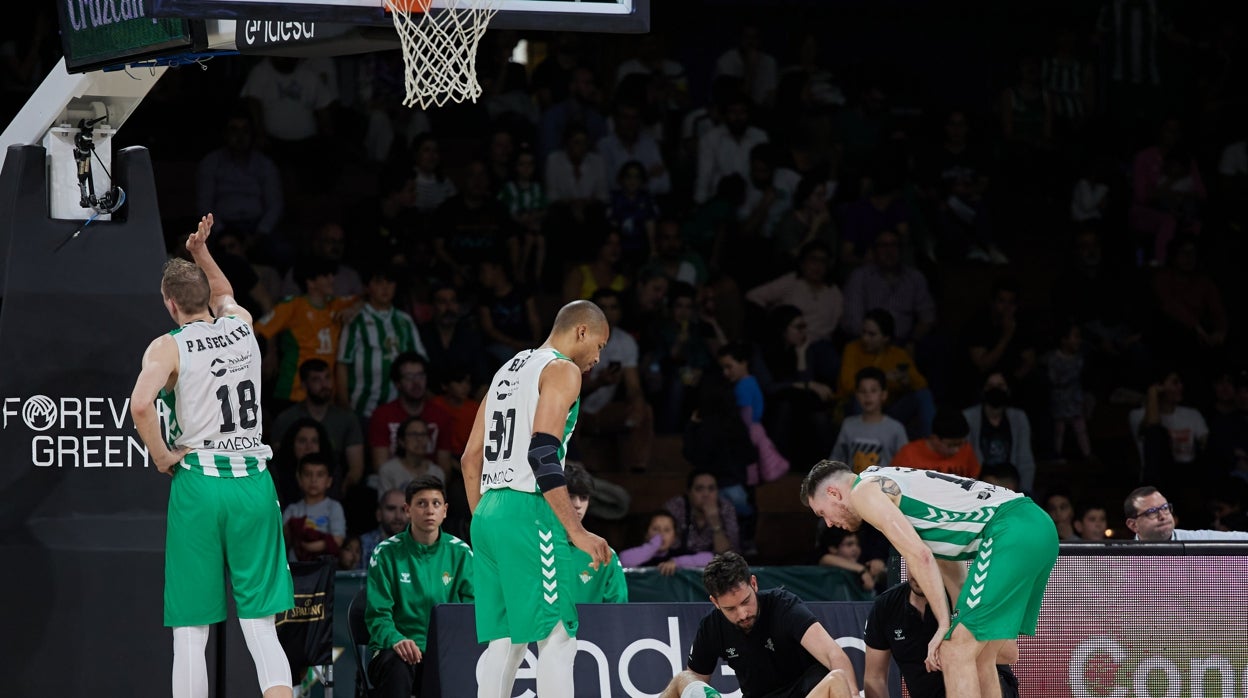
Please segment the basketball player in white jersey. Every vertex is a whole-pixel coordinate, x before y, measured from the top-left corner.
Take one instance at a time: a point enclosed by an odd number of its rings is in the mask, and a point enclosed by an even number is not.
[[[293,695],[289,664],[276,636],[275,614],[293,607],[293,584],[283,543],[281,513],[272,479],[265,471],[272,452],[263,442],[260,404],[261,356],[249,313],[235,303],[231,286],[205,246],[213,221],[208,213],[185,243],[195,263],[173,258],[165,265],[160,289],[165,306],[178,327],[154,340],[147,348],[131,399],[132,418],[158,470],[173,477],[168,510],[164,606],[164,624],[173,628],[174,652],[172,687],[173,698],[208,698],[208,681],[205,652],[210,625],[226,618],[225,576],[228,568],[241,627],[265,698],[288,698]],[[158,397],[168,406],[167,439],[163,434],[155,404]]]
[[[479,678],[477,698],[510,698],[517,670],[528,642],[538,642],[537,693],[543,698],[572,698],[577,622],[575,602],[576,569],[567,543],[589,554],[594,569],[611,561],[611,551],[605,540],[583,528],[571,502],[564,473],[564,451],[578,417],[581,377],[597,363],[611,330],[601,309],[589,301],[575,301],[560,309],[549,337],[540,348],[520,352],[495,374],[479,410],[461,462],[470,508],[474,514],[471,525],[474,559],[473,580],[478,641],[488,643]]]

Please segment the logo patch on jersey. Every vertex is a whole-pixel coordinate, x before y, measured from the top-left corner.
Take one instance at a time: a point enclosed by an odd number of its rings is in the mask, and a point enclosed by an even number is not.
[[[894,639],[898,641],[906,639],[904,633],[903,629],[898,628],[894,629],[894,633],[895,637]]]
[[[497,385],[495,396],[497,400],[504,400],[514,393],[516,388],[512,386],[511,382],[505,379],[501,379]]]
[[[224,367],[225,361],[218,357],[213,359],[210,365],[210,371],[213,376],[219,378],[227,374],[228,368]],[[220,364],[223,368],[216,369]]]
[[[774,643],[772,638],[768,638],[765,644],[766,649],[770,651],[775,652],[775,648]]]
[[[411,577],[409,572],[400,572],[400,582],[405,583],[411,583]]]
[[[580,573],[579,577],[582,583],[588,583],[592,579],[592,575],[586,570],[584,570]]]
[[[445,586],[449,586],[452,579],[452,577],[448,571],[444,571],[441,576],[442,582]]]
[[[725,649],[725,656],[729,659],[734,659],[738,657],[735,647],[729,647]]]

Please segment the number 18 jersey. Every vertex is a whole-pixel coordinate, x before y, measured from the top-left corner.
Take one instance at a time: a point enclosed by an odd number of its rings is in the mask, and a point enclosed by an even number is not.
[[[190,323],[169,333],[179,348],[178,379],[172,392],[162,391],[161,397],[168,411],[166,427],[169,444],[193,449],[182,461],[181,467],[215,477],[243,477],[264,472],[273,451],[262,442],[261,387],[261,354],[251,326],[236,316],[225,316],[210,322],[202,321]]]
[[[539,492],[527,455],[539,396],[539,388],[542,371],[551,361],[571,359],[550,348],[521,351],[501,367],[492,379],[486,398],[485,427],[481,492],[496,489],[511,489],[528,493]],[[561,440],[558,456],[562,465],[567,443],[573,431],[578,416],[580,403],[579,398],[569,410],[562,435],[556,434]]]

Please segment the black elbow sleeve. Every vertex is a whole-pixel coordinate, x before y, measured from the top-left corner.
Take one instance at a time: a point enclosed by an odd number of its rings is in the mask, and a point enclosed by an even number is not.
[[[566,481],[562,465],[559,458],[559,450],[562,444],[558,438],[552,435],[538,432],[533,434],[528,451],[528,462],[534,474],[538,487],[543,493],[566,486]]]

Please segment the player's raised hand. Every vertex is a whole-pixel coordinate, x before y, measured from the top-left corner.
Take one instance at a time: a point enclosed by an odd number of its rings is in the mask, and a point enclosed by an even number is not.
[[[588,531],[582,529],[569,537],[573,545],[587,554],[592,558],[591,567],[596,570],[610,562],[611,551],[605,539]]]
[[[210,213],[201,218],[196,231],[190,234],[186,242],[186,249],[193,255],[205,249],[207,240],[213,225],[213,215]]]

